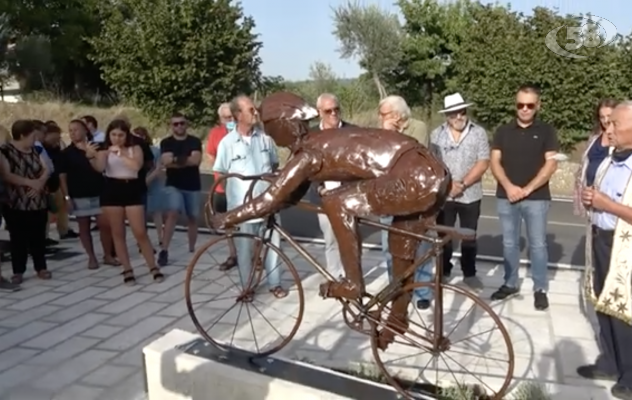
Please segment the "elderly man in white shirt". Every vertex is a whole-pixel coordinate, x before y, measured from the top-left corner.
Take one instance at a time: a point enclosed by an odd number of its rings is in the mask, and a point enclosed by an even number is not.
[[[316,104],[320,119],[318,130],[335,129],[351,125],[341,119],[341,111],[338,99],[335,95],[328,93],[323,93],[318,98]],[[327,269],[334,277],[344,276],[344,270],[340,258],[339,247],[328,218],[325,214],[318,214],[319,225],[324,237],[325,243],[325,250]],[[326,191],[340,186],[340,182],[327,181],[318,186],[317,190],[319,195]]]

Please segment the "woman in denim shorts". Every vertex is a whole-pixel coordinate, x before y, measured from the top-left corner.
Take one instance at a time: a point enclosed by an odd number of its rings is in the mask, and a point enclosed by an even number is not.
[[[92,168],[89,157],[86,153],[87,148],[96,146],[88,141],[89,128],[80,120],[72,120],[69,125],[69,133],[72,143],[61,152],[59,169],[60,177],[60,187],[69,211],[77,218],[80,240],[89,258],[88,269],[97,269],[99,265],[94,249],[90,227],[90,223],[92,216],[97,218],[104,255],[103,264],[117,266],[121,264],[110,254],[113,244],[111,232],[108,225],[101,217],[100,196],[103,190],[103,176]]]
[[[166,202],[164,189],[166,180],[165,168],[161,163],[161,155],[160,148],[152,144],[148,131],[144,128],[140,127],[135,129],[135,133],[139,136],[145,138],[151,146],[151,148],[154,158],[154,167],[147,175],[146,181],[148,188],[146,203],[146,212],[149,218],[154,222],[159,243],[162,244],[164,222],[163,215],[166,211],[165,204]]]

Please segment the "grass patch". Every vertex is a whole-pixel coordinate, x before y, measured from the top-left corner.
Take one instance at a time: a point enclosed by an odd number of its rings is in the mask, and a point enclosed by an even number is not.
[[[485,400],[489,399],[479,385],[460,385],[456,382],[454,386],[444,388],[440,388],[430,384],[416,384],[418,390],[422,393],[435,397],[439,400]],[[361,379],[387,385],[389,384],[375,364],[367,363],[351,363],[348,369],[336,368],[331,368],[332,371],[349,375]],[[544,386],[536,382],[523,382],[514,390],[510,396],[506,397],[507,400],[553,400],[552,396],[548,394]],[[304,358],[296,358],[294,360],[309,364],[318,365],[308,359]],[[410,387],[410,382],[403,382],[405,384]]]

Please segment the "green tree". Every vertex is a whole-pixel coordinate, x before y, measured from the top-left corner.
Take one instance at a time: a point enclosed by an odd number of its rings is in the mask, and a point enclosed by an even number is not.
[[[312,88],[313,93],[310,97],[315,100],[321,93],[336,93],[339,87],[338,77],[336,75],[330,65],[319,61],[314,63],[310,67],[309,77],[313,84]]]
[[[400,57],[400,47],[401,36],[400,25],[397,15],[384,10],[375,5],[364,6],[358,2],[349,2],[333,9],[334,33],[341,45],[339,51],[343,58],[357,58],[360,64],[371,76],[381,97],[386,97],[387,91],[383,82],[385,76],[395,68]]]
[[[107,87],[101,79],[99,69],[87,58],[90,48],[86,39],[99,34],[100,22],[96,13],[96,0],[69,0],[61,1],[39,0],[20,1],[0,0],[0,14],[6,15],[13,33],[17,40],[18,52],[13,54],[11,72],[16,75],[24,90],[34,90],[49,89],[72,98],[84,98],[84,92],[107,91]],[[40,63],[39,71],[35,74],[32,65]],[[31,59],[20,59],[16,57],[31,57]],[[27,71],[22,66],[29,66]],[[49,65],[42,65],[45,61]],[[43,46],[46,41],[49,45]],[[44,53],[38,54],[41,49]]]
[[[629,81],[622,79],[622,72],[627,68],[622,61],[620,46],[614,45],[599,47],[585,45],[574,52],[587,57],[580,59],[562,57],[547,49],[544,38],[557,27],[577,26],[577,21],[569,17],[562,17],[554,11],[543,8],[535,8],[532,15],[526,16],[501,6],[470,3],[468,12],[470,28],[467,35],[463,35],[453,58],[455,76],[453,83],[470,101],[474,102],[476,119],[492,131],[515,116],[515,94],[518,87],[525,83],[535,84],[542,89],[542,103],[541,118],[557,127],[562,148],[569,150],[579,141],[585,139],[591,127],[594,104],[602,97],[619,97],[629,92]],[[558,31],[558,43],[565,43],[566,29]]]
[[[192,117],[197,124],[208,124],[214,122],[217,105],[241,93],[252,94],[261,80],[259,68],[261,61],[259,53],[261,45],[253,31],[255,24],[253,19],[244,15],[241,6],[229,0],[183,0],[176,2],[169,0],[121,0],[98,3],[103,27],[101,35],[90,40],[94,50],[93,58],[101,65],[105,80],[126,100],[137,106],[156,120],[162,120],[175,111],[181,111]]]
[[[424,107],[429,114],[434,106],[438,101],[437,96],[446,92],[454,74],[452,58],[459,45],[462,36],[467,34],[469,29],[467,11],[468,1],[458,1],[445,3],[434,0],[400,0],[399,5],[405,21],[403,28],[404,35],[401,44],[401,56],[397,65],[388,76],[388,81],[395,90],[407,99],[410,104]]]

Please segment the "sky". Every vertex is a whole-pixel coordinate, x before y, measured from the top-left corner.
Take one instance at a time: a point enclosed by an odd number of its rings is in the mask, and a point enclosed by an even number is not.
[[[264,75],[281,75],[287,80],[302,80],[308,78],[310,65],[317,61],[331,65],[336,74],[343,78],[354,78],[362,72],[356,61],[340,59],[337,50],[339,46],[333,34],[332,8],[347,3],[348,0],[241,0],[245,13],[253,17],[257,26],[256,31],[264,45],[260,54],[263,60],[262,71]],[[515,0],[510,2],[513,10],[529,13],[534,7],[541,6],[559,9],[562,14],[590,13],[594,16],[599,16],[613,23],[619,32],[626,35],[632,31],[632,22],[627,11],[631,0]],[[382,9],[399,12],[394,0],[358,0],[362,4],[378,4]],[[508,2],[500,0],[501,5]]]

